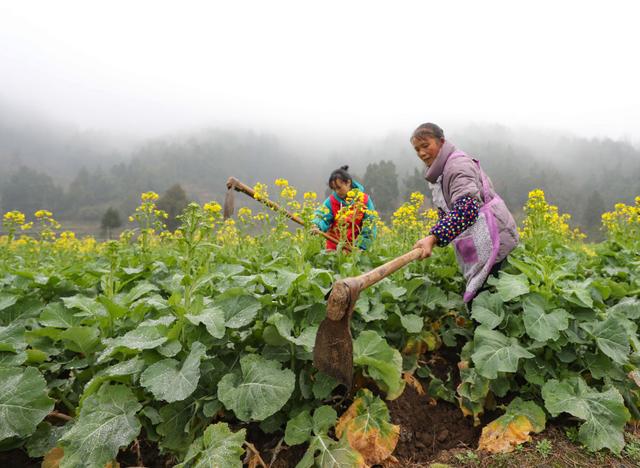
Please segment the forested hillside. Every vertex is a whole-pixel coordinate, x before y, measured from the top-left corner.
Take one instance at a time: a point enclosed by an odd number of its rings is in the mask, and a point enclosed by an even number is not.
[[[3,211],[20,210],[28,213],[44,207],[56,213],[60,219],[98,224],[101,218],[110,206],[126,216],[134,207],[140,189],[162,193],[175,184],[180,184],[190,199],[201,202],[222,198],[226,179],[232,174],[248,184],[284,177],[299,187],[324,193],[329,172],[343,164],[349,164],[353,175],[364,182],[384,217],[388,216],[398,205],[401,198],[416,190],[428,193],[422,174],[421,163],[415,156],[406,135],[397,133],[376,138],[347,141],[314,139],[304,140],[246,130],[207,129],[191,133],[148,140],[123,153],[114,151],[116,147],[87,134],[69,133],[53,137],[43,125],[0,125],[0,207]],[[524,204],[529,190],[536,187],[544,189],[551,201],[567,208],[575,221],[588,232],[597,236],[601,213],[618,202],[631,202],[640,189],[640,150],[627,142],[604,139],[588,139],[556,133],[516,130],[495,126],[468,126],[453,129],[449,137],[456,145],[479,159],[507,203],[516,210]]]

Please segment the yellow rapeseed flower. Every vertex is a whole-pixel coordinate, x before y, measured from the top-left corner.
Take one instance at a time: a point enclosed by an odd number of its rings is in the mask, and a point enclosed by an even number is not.
[[[47,217],[52,217],[52,213],[50,211],[44,210],[39,210],[34,213],[34,216],[39,219]]]
[[[424,201],[424,195],[420,192],[412,192],[410,196],[410,201],[415,205],[421,206]]]
[[[285,199],[292,200],[296,197],[297,193],[297,191],[294,187],[290,186],[285,186],[282,190],[280,194],[281,197]]]
[[[141,200],[144,202],[154,201],[158,200],[159,196],[158,194],[152,191],[148,191],[150,192],[145,192],[141,194]]]
[[[214,215],[221,212],[222,210],[222,206],[218,203],[214,201],[210,201],[212,202],[205,203],[203,207],[204,211],[212,215]]]
[[[19,211],[15,210],[11,211],[4,214],[3,219],[6,223],[12,223],[18,225],[22,225],[25,221],[25,214]]]
[[[267,187],[266,185],[259,182],[253,187],[254,193],[254,198],[257,200],[263,200],[268,199]]]

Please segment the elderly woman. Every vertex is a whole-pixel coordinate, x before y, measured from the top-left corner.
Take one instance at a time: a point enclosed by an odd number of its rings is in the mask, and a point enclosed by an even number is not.
[[[463,299],[468,305],[484,285],[489,275],[496,275],[509,253],[517,246],[519,239],[516,225],[512,215],[504,202],[494,190],[492,182],[480,167],[479,161],[459,150],[450,142],[445,139],[443,130],[437,125],[432,123],[426,123],[419,126],[414,132],[410,140],[418,156],[426,165],[425,176],[431,188],[434,205],[438,208],[439,219],[428,236],[417,241],[413,248],[422,248],[422,258],[430,257],[434,247],[443,247],[453,242],[457,259],[466,281]]]

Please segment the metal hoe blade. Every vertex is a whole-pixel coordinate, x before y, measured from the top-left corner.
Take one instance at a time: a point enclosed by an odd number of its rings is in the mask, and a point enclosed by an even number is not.
[[[317,333],[314,349],[314,366],[319,370],[333,377],[350,389],[353,381],[353,346],[350,323],[354,307],[360,291],[355,285],[350,284],[349,280],[341,280],[336,283],[329,294],[327,309],[327,317],[321,323]]]
[[[234,211],[235,195],[235,189],[233,185],[228,188],[225,198],[223,209],[223,216],[225,220],[229,218],[233,215]]]
[[[353,376],[353,350],[352,337],[350,327],[350,317],[346,314],[341,320],[335,321],[328,319],[323,320],[318,330],[314,350],[314,366],[324,373],[333,377],[350,389],[352,384]]]

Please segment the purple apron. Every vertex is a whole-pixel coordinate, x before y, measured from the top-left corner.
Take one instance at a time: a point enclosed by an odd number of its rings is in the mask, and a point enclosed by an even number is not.
[[[466,281],[466,287],[463,297],[465,303],[473,299],[488,277],[492,268],[496,262],[500,245],[500,240],[497,222],[494,212],[495,207],[500,204],[504,205],[504,201],[497,195],[491,197],[487,177],[480,167],[479,161],[472,158],[477,165],[481,176],[483,205],[479,210],[479,214],[475,223],[459,235],[453,242],[456,257]],[[445,212],[449,212],[442,192],[441,175],[437,182],[431,185],[434,204]],[[468,157],[465,153],[455,152],[448,158]]]

